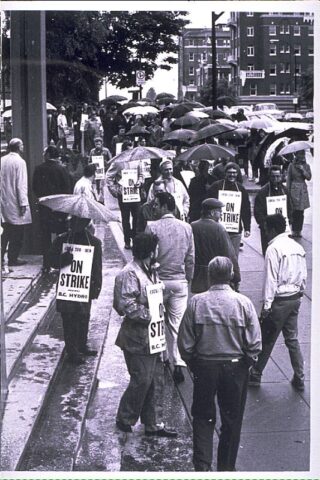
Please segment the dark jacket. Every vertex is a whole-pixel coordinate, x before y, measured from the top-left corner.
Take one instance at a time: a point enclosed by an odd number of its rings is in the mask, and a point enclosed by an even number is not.
[[[255,198],[254,207],[254,217],[260,228],[263,226],[265,219],[267,215],[267,204],[266,197],[272,196],[287,195],[287,211],[288,219],[290,220],[292,215],[292,211],[291,204],[287,191],[286,187],[281,184],[277,191],[269,182],[261,188],[257,194]]]
[[[250,231],[251,227],[251,209],[249,197],[247,190],[243,186],[237,182],[231,182],[226,179],[214,182],[209,189],[207,193],[207,198],[218,198],[219,192],[221,190],[238,191],[242,193],[242,198],[240,216],[240,226],[239,233],[243,232],[242,231],[242,225],[245,231]]]
[[[80,312],[84,314],[90,314],[91,300],[98,298],[101,290],[102,282],[102,250],[101,241],[87,231],[72,233],[68,232],[58,236],[54,241],[49,254],[50,256],[50,265],[54,268],[60,268],[61,264],[61,255],[63,243],[72,243],[82,245],[89,245],[94,246],[94,251],[91,276],[89,302],[78,302],[59,300],[56,301],[56,308],[58,312],[65,313]]]
[[[241,279],[239,265],[229,236],[223,226],[214,220],[209,218],[201,218],[201,219],[191,223],[195,245],[195,266],[191,289],[192,293],[198,293],[206,291],[208,288],[207,274],[208,276],[208,265],[211,259],[217,256],[226,256],[232,261],[234,269],[234,282],[239,283]]]
[[[199,219],[201,215],[201,207],[202,201],[207,198],[207,189],[213,182],[213,178],[209,175],[205,178],[202,174],[191,179],[188,191],[190,199],[189,220],[191,222]]]

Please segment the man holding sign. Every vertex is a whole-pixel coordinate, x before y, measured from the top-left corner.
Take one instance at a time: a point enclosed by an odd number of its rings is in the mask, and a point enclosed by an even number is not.
[[[269,168],[269,182],[260,189],[256,196],[254,206],[254,216],[260,228],[261,242],[262,252],[264,256],[268,245],[268,241],[265,229],[265,220],[267,216],[277,213],[281,213],[286,219],[287,231],[289,227],[289,219],[291,216],[291,203],[287,194],[287,189],[282,183],[282,179],[281,166],[275,165]]]
[[[225,179],[214,182],[208,190],[207,193],[207,198],[217,198],[225,204],[222,213],[221,223],[229,234],[232,243],[237,257],[238,257],[241,239],[242,230],[244,229],[244,237],[250,237],[251,221],[251,210],[248,192],[246,190],[236,179],[238,174],[238,166],[233,162],[228,162],[225,168]]]
[[[127,264],[115,279],[114,296],[113,306],[119,315],[124,317],[116,342],[123,351],[130,378],[129,384],[120,401],[117,413],[116,422],[118,428],[124,432],[132,432],[132,428],[140,418],[145,427],[145,434],[163,437],[176,437],[177,433],[173,430],[166,428],[162,422],[162,402],[161,397],[164,381],[164,369],[162,359],[162,352],[166,349],[162,292],[162,285],[157,274],[155,264],[157,256],[158,238],[152,234],[140,233],[133,239],[133,260]]]
[[[50,263],[53,268],[59,268],[60,272],[57,287],[56,307],[62,318],[65,344],[69,362],[76,365],[84,363],[84,356],[93,356],[97,354],[96,350],[89,349],[87,345],[88,330],[90,317],[91,301],[99,296],[102,283],[102,252],[101,241],[90,233],[86,228],[91,220],[77,217],[72,217],[70,224],[71,230],[61,235],[56,238],[49,253]]]

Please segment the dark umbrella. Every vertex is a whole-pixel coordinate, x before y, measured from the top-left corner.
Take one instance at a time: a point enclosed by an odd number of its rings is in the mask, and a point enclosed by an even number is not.
[[[199,123],[196,125],[196,129],[199,130],[209,125],[217,124],[218,123],[217,120],[216,120],[209,118],[203,118],[205,119],[201,119]]]
[[[176,119],[183,116],[184,115],[188,112],[193,110],[193,107],[183,104],[179,104],[172,109],[170,116],[170,118],[176,118]]]
[[[180,129],[168,133],[164,135],[163,140],[163,142],[166,142],[171,144],[172,145],[190,145],[194,139],[194,138],[196,134],[193,130],[184,129]]]
[[[224,112],[220,110],[213,110],[213,108],[211,107],[204,107],[206,108],[201,108],[201,112],[202,111],[206,113],[210,116],[210,118],[216,119],[223,118],[227,119],[232,120],[232,118]]]
[[[157,100],[161,98],[166,97],[175,98],[175,95],[174,95],[170,93],[164,92],[160,92],[162,93],[157,94],[155,98]]]
[[[174,98],[170,97],[162,97],[157,100],[156,101],[157,104],[162,105],[173,103],[176,103],[176,100]]]
[[[215,160],[219,158],[224,158],[229,159],[233,158],[237,155],[236,151],[228,147],[223,147],[218,145],[212,144],[204,144],[189,148],[188,150],[180,154],[176,159],[178,161],[202,160]]]
[[[146,136],[150,135],[150,133],[146,128],[146,127],[138,125],[134,125],[125,135],[130,136]]]
[[[179,103],[180,104],[190,106],[193,108],[203,108],[206,106],[202,104],[202,103],[190,100],[183,100],[177,103]]]
[[[122,112],[128,109],[128,108],[135,107],[140,107],[141,105],[135,102],[129,102],[127,103],[122,105],[118,107],[118,111],[121,112]]]
[[[227,96],[221,96],[217,98],[217,103],[220,107],[221,106],[225,105],[229,107],[235,105],[236,103],[235,99],[233,97]]]
[[[236,128],[230,125],[226,124],[217,123],[217,124],[208,125],[197,132],[196,137],[197,140],[204,140],[211,137],[217,136],[223,133],[235,130]]]
[[[107,97],[106,96],[106,100],[113,100],[117,102],[124,101],[124,100],[128,100],[127,97],[126,97],[119,95],[111,95]]]
[[[178,118],[171,123],[170,127],[173,129],[184,127],[189,127],[195,125],[196,125],[200,122],[200,118],[181,116],[183,117]]]
[[[249,134],[248,130],[246,129],[240,128],[242,129],[229,130],[231,131],[224,132],[219,135],[219,139],[222,139],[230,141],[230,142],[235,141],[240,141],[245,139]]]

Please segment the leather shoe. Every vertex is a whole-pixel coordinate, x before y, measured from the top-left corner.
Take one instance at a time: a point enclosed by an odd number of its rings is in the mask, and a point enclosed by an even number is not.
[[[85,348],[87,349],[81,350],[80,349],[80,353],[83,355],[88,356],[97,356],[98,352],[97,350],[91,349]]]
[[[127,433],[131,433],[132,431],[132,427],[130,425],[122,423],[121,421],[117,420],[116,423],[117,428],[118,428],[123,432]]]
[[[301,379],[295,376],[294,376],[291,381],[291,383],[294,389],[298,391],[304,391],[304,381]]]
[[[132,248],[131,247],[130,241],[129,243],[125,243],[125,244],[124,248],[128,250]]]
[[[260,387],[261,383],[261,377],[255,376],[254,374],[250,374],[249,376],[249,380],[248,385],[252,387]]]
[[[182,371],[182,367],[180,366],[176,366],[174,367],[173,378],[176,383],[182,383],[185,379],[184,375]]]
[[[179,435],[178,434],[175,430],[164,427],[162,429],[154,431],[145,431],[145,435],[150,436],[164,437],[171,438],[175,438]]]
[[[8,266],[22,266],[26,264],[27,264],[27,262],[23,260],[17,259],[17,260],[9,262],[8,261]]]

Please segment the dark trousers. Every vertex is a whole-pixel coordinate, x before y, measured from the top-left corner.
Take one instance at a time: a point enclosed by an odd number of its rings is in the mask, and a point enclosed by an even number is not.
[[[293,210],[292,215],[292,231],[298,233],[299,233],[302,231],[304,220],[304,210]]]
[[[89,325],[90,313],[86,314],[82,313],[76,313],[74,312],[70,313],[62,312],[61,315],[63,324],[64,338],[66,350],[69,357],[77,357],[81,351],[85,350],[87,345],[88,329]]]
[[[14,262],[17,260],[23,245],[24,225],[16,225],[8,223],[2,223],[3,231],[1,237],[1,256],[3,262],[4,256],[8,246],[8,263]]]
[[[123,203],[121,198],[119,196],[118,199],[119,207],[121,212],[122,224],[124,236],[124,240],[126,244],[130,244],[130,239],[133,239],[136,235],[137,225],[138,213],[141,203],[137,202]],[[131,228],[130,221],[130,214],[132,218],[132,226]]]
[[[243,359],[237,362],[223,361],[197,363],[193,369],[194,379],[193,403],[191,412],[193,417],[193,462],[196,470],[203,470],[211,466],[213,453],[213,437],[216,420],[215,396],[217,398],[221,420],[221,426],[218,449],[217,466],[217,471],[233,471],[235,467],[241,432],[242,422],[246,401],[248,378],[248,367]]]
[[[266,250],[268,246],[268,239],[265,230],[263,226],[259,226],[260,231],[261,245],[262,252],[263,256],[265,256]]]
[[[292,367],[296,376],[302,380],[304,379],[304,363],[298,339],[298,316],[301,300],[297,294],[291,298],[287,297],[283,299],[279,297],[275,299],[272,305],[272,311],[269,317],[264,320],[261,327],[262,339],[262,352],[259,354],[257,362],[251,371],[252,375],[261,376],[272,352],[274,346],[281,331],[282,331],[286,347],[288,348]]]
[[[125,350],[123,351],[130,378],[130,382],[120,401],[117,414],[117,420],[128,425],[135,425],[140,416],[142,422],[147,428],[147,430],[156,430],[158,425],[162,420],[162,403],[161,399],[164,383],[164,367],[159,354],[149,355],[144,355],[134,354]]]

